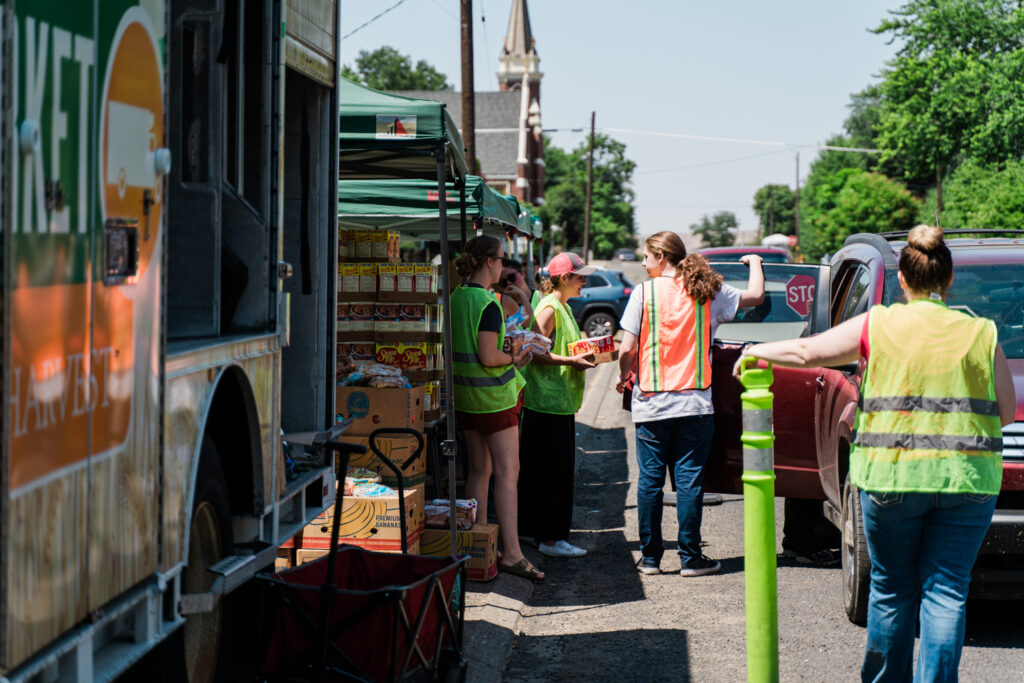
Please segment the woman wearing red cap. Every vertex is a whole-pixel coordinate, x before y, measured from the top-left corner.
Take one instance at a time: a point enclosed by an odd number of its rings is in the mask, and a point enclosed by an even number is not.
[[[596,269],[585,265],[577,255],[563,252],[553,257],[548,266],[549,278],[541,284],[543,296],[535,308],[533,329],[552,340],[551,354],[536,357],[523,373],[526,380],[520,449],[519,512],[520,533],[537,539],[542,554],[554,557],[581,557],[587,551],[568,542],[573,510],[575,446],[575,415],[582,403],[586,369],[595,367],[585,354],[571,356],[569,350],[572,343],[580,340],[582,335],[567,302],[571,298],[579,296],[587,275]]]

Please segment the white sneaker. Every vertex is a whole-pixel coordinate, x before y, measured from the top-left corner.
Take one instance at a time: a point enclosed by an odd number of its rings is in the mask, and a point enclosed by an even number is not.
[[[581,557],[587,554],[586,550],[571,544],[564,540],[559,540],[553,543],[541,542],[538,547],[541,553],[547,556],[554,557]]]

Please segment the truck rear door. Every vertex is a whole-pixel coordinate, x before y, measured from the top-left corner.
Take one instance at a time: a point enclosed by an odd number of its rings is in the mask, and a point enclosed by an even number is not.
[[[822,331],[822,312],[827,312],[829,271],[827,266],[804,264],[784,264],[764,263],[766,293],[764,302],[760,306],[739,310],[735,320],[718,328],[712,353],[713,375],[713,399],[715,410],[715,433],[705,477],[705,490],[710,492],[739,493],[742,489],[742,448],[740,440],[742,429],[742,413],[740,405],[741,384],[732,375],[732,368],[746,342],[756,343],[800,337]],[[775,368],[773,391],[775,398],[774,411],[776,495],[806,498],[823,498],[819,477],[814,438],[817,369]],[[745,265],[733,262],[711,264],[725,279],[725,283],[739,289],[746,289],[749,271]],[[824,301],[819,300],[818,292],[823,292]]]

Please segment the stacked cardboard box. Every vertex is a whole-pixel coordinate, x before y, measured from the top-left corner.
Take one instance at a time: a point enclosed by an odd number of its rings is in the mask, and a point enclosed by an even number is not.
[[[427,420],[432,422],[440,417],[441,399],[440,382],[444,369],[441,335],[442,307],[438,303],[439,268],[431,263],[399,263],[398,232],[383,230],[340,230],[337,287],[337,329],[339,366],[352,362],[374,362],[399,368],[414,386],[425,386]]]
[[[470,556],[467,565],[467,579],[475,581],[489,581],[497,575],[497,548],[498,526],[494,524],[477,524],[469,530],[455,532],[457,548],[452,552],[450,530],[425,528],[420,537],[420,554],[444,557],[451,554]]]

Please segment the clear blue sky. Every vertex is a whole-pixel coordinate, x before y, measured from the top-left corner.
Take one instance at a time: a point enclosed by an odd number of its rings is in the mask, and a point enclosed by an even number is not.
[[[715,2],[633,0],[625,3],[606,0],[531,0],[528,5],[542,72],[542,112],[544,128],[578,128],[589,126],[590,110],[596,111],[598,127],[810,145],[783,148],[731,142],[698,141],[622,132],[607,132],[627,144],[627,155],[638,164],[634,179],[639,235],[666,229],[685,231],[703,215],[726,209],[735,213],[743,230],[757,227],[751,206],[754,192],[765,183],[795,184],[797,150],[802,180],[818,151],[813,147],[841,130],[851,94],[872,83],[895,49],[886,38],[868,32],[902,3],[889,1],[790,0],[774,3],[743,0]],[[359,50],[391,45],[414,60],[428,60],[460,88],[459,0],[406,0],[403,4],[341,42],[341,60],[352,65]],[[497,59],[507,27],[511,0],[473,0],[476,90],[496,90]],[[349,33],[398,0],[341,0],[342,35]],[[570,148],[584,141],[583,134],[559,133],[551,135],[558,145]]]

